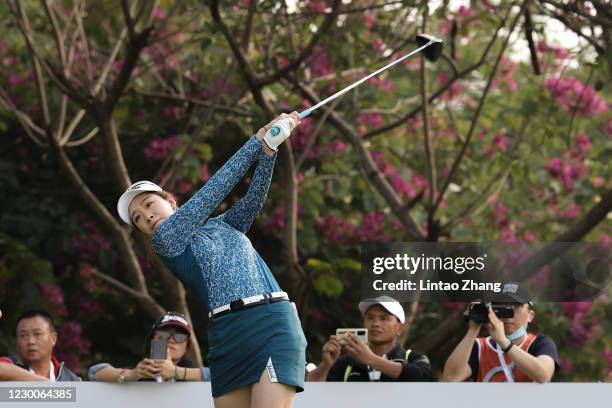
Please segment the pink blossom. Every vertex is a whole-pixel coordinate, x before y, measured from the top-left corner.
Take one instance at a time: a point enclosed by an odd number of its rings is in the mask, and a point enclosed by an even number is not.
[[[549,90],[553,99],[560,104],[565,112],[582,116],[596,115],[608,111],[608,105],[605,100],[601,98],[593,88],[584,84],[574,77],[564,78],[551,78],[545,79],[545,84]]]
[[[374,241],[381,241],[386,242],[391,239],[389,235],[384,232],[384,223],[385,217],[384,213],[378,212],[373,212],[363,216],[361,224],[357,228],[356,235],[359,242]]]
[[[375,24],[375,13],[371,10],[366,10],[363,14],[364,23],[365,27],[369,30],[372,29]]]
[[[529,283],[532,289],[539,292],[546,290],[546,289],[550,283],[550,265],[546,265],[541,268],[535,273],[532,276],[529,280]]]
[[[612,119],[609,119],[604,130],[604,131],[607,136],[612,137]]]
[[[512,92],[516,91],[518,87],[518,84],[515,78],[518,67],[518,65],[511,60],[503,56],[498,67],[498,72],[496,78],[492,81],[491,85],[491,89],[504,88]]]
[[[394,92],[395,90],[395,86],[392,82],[387,79],[383,78],[378,78],[374,77],[366,81],[370,84],[371,84],[376,87],[388,92]]]
[[[81,234],[77,236],[72,240],[72,244],[74,252],[79,254],[79,258],[83,261],[93,263],[97,258],[99,251],[107,251],[111,249],[111,245],[102,234],[96,225],[85,216],[79,215],[78,217],[81,228]]]
[[[450,86],[444,95],[444,99],[449,100],[454,98],[460,95],[464,91],[465,87],[460,81],[455,80]],[[437,81],[442,85],[446,85],[450,80],[449,75],[441,73],[436,76]]]
[[[208,168],[208,165],[205,163],[200,166],[200,177],[202,181],[208,181],[210,177],[210,176]]]
[[[604,244],[612,244],[612,235],[608,234],[604,232],[601,232],[598,237],[597,242]]]
[[[593,302],[561,302],[561,312],[566,316],[571,318],[579,314],[583,314],[589,311],[593,306]]]
[[[457,12],[462,17],[473,17],[474,15],[474,11],[470,8],[466,7],[462,5],[463,6],[460,6]]]
[[[508,208],[501,203],[497,197],[493,197],[490,201],[492,205],[492,211],[491,216],[494,223],[497,227],[504,227],[508,225],[508,216],[509,212]]]
[[[311,71],[313,77],[317,77],[326,75],[332,73],[333,69],[330,63],[326,52],[324,48],[320,46],[316,46],[308,60],[307,63]]]
[[[598,324],[594,319],[587,318],[586,314],[579,313],[574,315],[571,324],[571,334],[568,343],[571,346],[576,348],[580,347],[591,339],[593,335]]]
[[[358,119],[358,123],[371,127],[376,128],[381,126],[385,123],[384,122],[382,115],[378,113],[364,113],[360,114]]]
[[[612,369],[612,349],[606,349],[603,353],[604,359],[606,360],[609,369]]]
[[[573,162],[566,163],[559,157],[550,159],[545,168],[551,175],[560,181],[564,188],[568,190],[573,189],[575,183],[587,170],[585,165],[581,163]]]
[[[376,52],[376,53],[381,54],[383,53],[386,48],[386,46],[382,40],[383,39],[377,38],[372,42],[372,46]]]
[[[523,233],[523,235],[524,241],[529,242],[539,242],[539,240],[536,234],[533,232],[529,230],[525,230]]]
[[[185,179],[180,179],[176,181],[174,188],[174,192],[175,192],[180,195],[183,195],[190,192],[193,188],[192,184],[190,183]]]
[[[568,205],[568,207],[563,210],[559,215],[564,218],[573,219],[579,217],[581,212],[580,207],[574,202],[573,202]]]
[[[98,285],[95,279],[92,274],[92,269],[93,269],[91,265],[87,263],[80,263],[79,266],[79,274],[84,281],[84,288],[89,292],[93,292],[98,289]]]
[[[577,146],[582,152],[585,152],[591,149],[592,146],[589,138],[587,134],[581,133],[576,136],[576,140]]]
[[[597,188],[601,187],[605,183],[605,179],[602,177],[601,176],[597,176],[592,179],[592,185]]]
[[[575,366],[573,362],[569,359],[561,358],[560,361],[560,366],[563,371],[567,373],[570,373],[574,371],[575,370]]]
[[[180,139],[178,135],[173,135],[166,138],[161,138],[153,139],[149,144],[144,150],[144,155],[147,159],[152,160],[161,160],[166,158],[171,152],[175,148],[181,143]]]
[[[263,217],[262,222],[262,228],[267,231],[275,233],[278,235],[284,228],[284,222],[285,210],[284,206],[280,205],[274,209],[271,216]]]
[[[41,295],[45,301],[55,313],[56,315],[61,316],[67,316],[68,312],[65,303],[63,293],[59,287],[52,283],[41,283],[40,286]]]
[[[319,13],[323,13],[327,10],[328,6],[327,1],[325,0],[307,0],[306,5],[309,11]]]
[[[506,152],[507,150],[507,141],[504,134],[502,133],[498,133],[498,134],[494,136],[493,141],[492,140],[493,145],[497,146],[500,151],[502,152]]]
[[[153,11],[153,17],[156,19],[161,20],[165,17],[165,13],[161,9],[159,6],[155,6],[154,10]]]
[[[165,119],[176,119],[179,117],[176,113],[176,108],[172,106],[165,106],[162,110],[162,117]]]
[[[326,148],[325,150],[331,152],[329,153],[336,154],[343,153],[347,150],[347,146],[342,140],[338,139],[334,139],[334,140],[327,144]]]
[[[325,216],[322,220],[316,222],[316,229],[321,232],[326,240],[342,243],[345,243],[352,238],[355,227],[349,222],[335,216],[334,214],[330,213]]]
[[[441,20],[438,25],[438,30],[436,31],[440,34],[448,34],[451,30],[453,24],[453,20],[449,19],[444,19],[446,20]]]
[[[84,337],[82,328],[80,324],[76,322],[71,321],[64,324],[60,329],[58,335],[58,341],[54,351],[59,359],[63,361],[74,371],[81,371],[81,358],[90,354],[91,342]]]
[[[515,243],[519,242],[514,226],[514,224],[509,225],[511,226],[501,228],[500,231],[499,240],[500,242],[509,243]]]

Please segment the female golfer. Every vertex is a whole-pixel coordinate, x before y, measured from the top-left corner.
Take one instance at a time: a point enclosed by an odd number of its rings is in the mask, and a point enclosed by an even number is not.
[[[209,327],[209,362],[214,402],[217,408],[232,407],[290,407],[295,393],[303,390],[306,341],[295,308],[245,234],[264,203],[272,176],[277,148],[301,121],[296,111],[289,115],[282,114],[251,138],[220,168],[200,190],[179,208],[173,196],[151,182],[143,181],[134,184],[119,198],[118,211],[121,218],[151,239],[155,253],[183,284],[208,305],[210,322]],[[209,218],[214,209],[220,204],[255,161],[259,161],[252,182],[245,196],[219,217]],[[281,132],[267,132],[274,126]]]

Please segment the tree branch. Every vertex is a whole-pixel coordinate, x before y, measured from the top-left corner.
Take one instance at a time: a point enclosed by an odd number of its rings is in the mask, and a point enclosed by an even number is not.
[[[499,31],[504,27],[506,19],[503,19],[500,23],[480,58],[477,62],[461,71],[454,77],[451,78],[447,83],[443,85],[430,95],[428,99],[429,103],[431,103],[449,89],[455,81],[460,79],[466,76],[473,71],[481,67],[484,63],[489,53],[497,38]],[[407,120],[416,116],[422,110],[422,105],[420,105],[399,119],[377,129],[368,132],[362,137],[366,140],[383,133],[387,132],[405,124]]]
[[[484,89],[475,113],[472,119],[469,130],[461,149],[454,162],[436,201],[433,212],[435,213],[441,202],[447,189],[464,157],[472,137],[479,117],[485,102],[487,96],[501,60],[509,42],[509,40],[512,34],[528,0],[524,1],[520,11],[515,17],[510,27],[509,32],[505,39],[492,70],[491,74]]]
[[[416,240],[423,240],[423,234],[417,224],[403,207],[401,200],[377,167],[371,155],[367,149],[364,142],[358,133],[352,127],[336,114],[323,105],[322,109],[329,112],[329,122],[336,128],[352,143],[359,156],[362,168],[366,176],[376,188],[383,197],[395,215],[407,228],[407,234],[412,238]],[[295,86],[303,97],[307,99],[313,104],[317,103],[319,99],[317,95],[311,89],[294,79],[290,79],[291,83]]]

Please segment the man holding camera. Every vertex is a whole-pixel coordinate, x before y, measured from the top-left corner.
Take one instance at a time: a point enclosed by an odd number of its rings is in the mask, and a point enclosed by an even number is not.
[[[347,333],[341,340],[333,334],[322,348],[323,363],[307,374],[306,381],[433,381],[430,363],[426,355],[422,353],[402,349],[398,340],[404,329],[405,313],[400,303],[391,297],[385,296],[371,299],[366,299],[359,303],[359,309],[362,314],[364,328],[367,329],[367,343],[360,341],[358,337],[351,333]]]
[[[469,379],[476,382],[527,382],[534,381],[540,383],[549,382],[559,365],[559,359],[556,345],[552,339],[544,335],[535,335],[527,332],[527,325],[532,322],[535,316],[532,297],[524,286],[514,283],[507,283],[502,286],[502,294],[496,294],[493,305],[487,304],[484,319],[475,312],[482,304],[473,302],[468,310],[469,327],[468,331],[447,360],[443,372],[443,380],[448,381],[463,381]],[[487,320],[485,324],[490,334],[487,338],[478,337],[483,320]]]

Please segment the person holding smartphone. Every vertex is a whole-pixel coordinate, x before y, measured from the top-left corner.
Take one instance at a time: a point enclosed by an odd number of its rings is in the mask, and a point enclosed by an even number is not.
[[[361,342],[353,333],[347,333],[342,340],[335,335],[331,335],[328,342],[323,346],[322,352],[323,362],[307,374],[306,381],[342,381],[346,382],[361,381],[380,381],[385,382],[402,381],[433,381],[431,366],[426,354],[415,351],[403,349],[398,340],[404,330],[405,314],[401,304],[396,300],[386,295],[371,299],[366,299],[360,302],[358,307],[362,314],[364,328],[367,329],[368,343]]]
[[[89,370],[88,376],[91,381],[119,382],[134,381],[154,381],[158,379],[165,382],[182,381],[210,381],[210,376],[208,368],[202,367],[196,367],[186,358],[186,354],[189,349],[191,332],[190,325],[183,314],[175,312],[167,312],[154,323],[150,332],[146,338],[143,349],[143,358],[132,368],[116,368],[107,363],[102,363],[92,366]],[[163,346],[163,353],[159,355],[152,355],[152,344],[155,345],[154,339],[159,337],[165,339]]]

